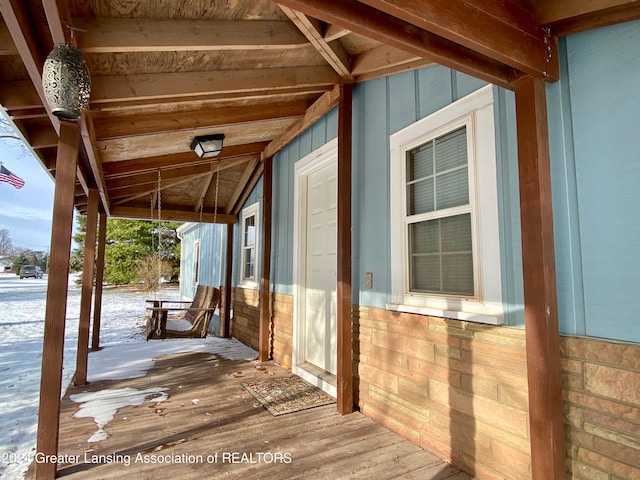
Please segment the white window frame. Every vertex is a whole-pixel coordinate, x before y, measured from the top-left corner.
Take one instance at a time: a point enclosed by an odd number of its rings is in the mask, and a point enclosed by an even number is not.
[[[390,136],[391,156],[390,180],[391,266],[391,302],[387,304],[387,309],[497,325],[503,324],[503,313],[501,279],[494,119],[493,102],[493,87],[489,85],[459,100]],[[471,212],[473,261],[474,265],[474,296],[466,296],[434,293],[411,292],[409,288],[409,266],[408,229],[406,201],[406,153],[410,150],[461,127],[466,125],[469,184],[469,205],[461,208]]]
[[[201,242],[199,238],[193,242],[193,261],[192,265],[193,273],[192,280],[193,278],[193,285],[196,286],[199,284],[200,276],[200,272],[201,260],[200,256],[201,248]]]
[[[258,289],[258,277],[260,262],[259,250],[260,240],[260,203],[256,202],[242,210],[240,234],[241,235],[240,244],[240,271],[239,286],[243,288],[252,289]],[[251,277],[246,277],[244,257],[247,247],[245,244],[245,221],[252,216],[255,216],[255,254],[254,275]]]

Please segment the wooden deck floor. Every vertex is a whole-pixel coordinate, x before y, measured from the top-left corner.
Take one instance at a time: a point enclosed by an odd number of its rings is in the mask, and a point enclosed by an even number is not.
[[[59,454],[79,456],[77,462],[59,465],[58,477],[71,479],[101,479],[126,477],[140,479],[196,479],[213,478],[236,479],[368,479],[471,480],[469,476],[450,466],[437,457],[406,441],[358,412],[344,416],[337,415],[334,404],[275,417],[263,408],[240,384],[248,381],[291,375],[272,362],[260,365],[256,362],[226,360],[214,354],[193,353],[161,357],[144,377],[119,381],[109,381],[69,389],[62,403]],[[122,407],[105,428],[110,437],[102,441],[90,444],[86,441],[97,430],[92,418],[73,418],[79,406],[69,396],[82,392],[127,388],[142,390],[154,387],[165,387],[169,397],[165,402]],[[138,460],[151,461],[170,458],[170,463],[144,463]],[[268,452],[281,454],[277,463],[277,456],[259,455]]]

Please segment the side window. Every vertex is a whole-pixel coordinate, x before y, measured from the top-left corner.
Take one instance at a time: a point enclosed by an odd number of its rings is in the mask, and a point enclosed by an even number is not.
[[[259,203],[256,203],[242,210],[241,227],[241,253],[240,286],[251,288],[257,288],[258,280],[258,251],[259,229]]]

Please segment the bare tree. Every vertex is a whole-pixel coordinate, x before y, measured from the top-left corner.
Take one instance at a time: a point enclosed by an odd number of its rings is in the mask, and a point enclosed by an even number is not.
[[[8,229],[0,229],[0,255],[11,255],[14,251],[12,241],[10,237],[10,233]]]

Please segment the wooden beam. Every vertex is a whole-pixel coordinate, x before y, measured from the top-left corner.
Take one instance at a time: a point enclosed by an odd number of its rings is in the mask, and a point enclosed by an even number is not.
[[[539,0],[531,3],[531,8],[535,16],[536,21],[542,25],[550,25],[559,22],[582,16],[605,13],[611,10],[630,8],[636,7],[639,2],[636,0],[600,0],[578,1],[568,2],[564,0]]]
[[[196,202],[194,206],[194,211],[199,212],[201,208],[203,208],[204,201],[207,193],[211,185],[211,182],[215,172],[210,172],[209,174],[205,175],[202,182],[202,186],[198,195]]]
[[[180,131],[125,138],[98,141],[96,146],[100,151],[102,162],[129,160],[182,153],[191,153],[189,146],[194,136],[199,133],[212,133],[206,130],[201,132],[189,131]],[[220,126],[216,128],[216,133],[221,133],[225,135],[225,147],[258,142],[277,137],[297,123],[295,118],[279,119],[267,120],[250,124],[241,124]]]
[[[239,213],[243,206],[262,174],[264,166],[264,162],[258,162],[252,174],[244,188],[242,195],[238,199],[236,203],[230,212],[235,215]]]
[[[195,222],[200,222],[200,218],[203,223],[213,223],[214,215],[212,212],[203,212],[202,216],[198,213],[188,210],[181,210],[176,208],[163,205],[162,212],[162,219],[170,221]],[[150,216],[149,208],[141,207],[135,207],[114,205],[112,209],[111,216],[113,217],[135,219],[143,219],[148,220]],[[224,224],[235,223],[237,220],[237,216],[232,214],[227,214],[217,213],[217,223]]]
[[[92,79],[91,106],[113,102],[131,100],[151,100],[169,98],[173,101],[189,97],[213,93],[226,95],[234,93],[248,93],[256,91],[267,91],[285,90],[294,87],[303,87],[312,88],[340,83],[340,78],[330,66],[310,66],[306,67],[267,69],[223,70],[208,72],[196,72],[95,76]]]
[[[553,22],[550,26],[553,33],[558,36],[564,36],[572,34],[625,22],[640,19],[640,1],[634,1],[623,5],[587,13]]]
[[[15,121],[25,120],[32,119],[38,119],[47,118],[47,114],[43,107],[39,107],[31,108],[15,109],[8,111],[9,116]]]
[[[71,34],[71,29],[68,27],[72,25],[69,3],[69,0],[43,0],[42,2],[52,39],[54,44],[58,43],[71,44],[77,47],[75,36]]]
[[[337,252],[337,406],[338,412],[343,415],[354,411],[353,381],[353,355],[352,310],[352,247],[351,240],[352,212],[352,191],[351,159],[352,141],[352,85],[342,85],[339,105],[338,128],[338,138],[337,239],[338,245]]]
[[[278,138],[270,142],[263,152],[263,158],[273,157],[279,151],[301,133],[308,128],[338,103],[340,94],[339,86],[335,86],[332,90],[324,94],[308,109],[303,118],[290,129]]]
[[[322,33],[323,27],[319,21],[304,14],[281,5],[280,8],[289,18],[333,69],[347,82],[353,82],[354,78],[351,73],[350,62],[349,56],[340,43],[336,41],[330,42],[326,41]]]
[[[327,24],[325,29],[323,38],[326,42],[330,42],[341,38],[351,33],[351,31],[336,25]]]
[[[100,349],[101,310],[102,304],[102,285],[104,277],[105,255],[106,239],[107,217],[106,213],[100,213],[99,220],[98,249],[96,260],[96,285],[94,305],[94,312],[92,334],[92,351],[96,351]]]
[[[271,356],[271,293],[270,288],[271,254],[272,216],[273,170],[273,163],[271,157],[264,159],[263,188],[262,219],[262,242],[261,261],[262,269],[260,281],[260,309],[259,332],[259,360],[264,362],[269,360]]]
[[[480,2],[470,2],[466,0],[432,0],[428,2],[416,2],[412,0],[361,0],[361,2],[380,11],[409,23],[496,61],[533,76],[555,81],[559,78],[559,64],[555,43],[546,38],[542,27],[535,22],[531,12],[514,2],[501,0],[484,0]]]
[[[420,59],[406,63],[402,63],[392,66],[357,76],[357,82],[362,82],[403,72],[411,71],[426,67],[433,66],[435,62],[425,59]]]
[[[122,205],[138,198],[144,197],[148,197],[150,194],[157,195],[158,189],[157,181],[153,182],[114,189],[110,191],[110,196],[112,200],[112,205]],[[175,179],[162,181],[160,188],[162,191],[184,183],[192,181],[207,175],[206,172],[202,174],[198,174],[185,176],[181,176]],[[153,203],[155,204],[155,199]]]
[[[114,138],[171,132],[182,130],[200,130],[218,126],[257,122],[279,118],[294,118],[302,116],[311,103],[307,100],[297,100],[297,101],[237,107],[227,107],[195,111],[173,112],[148,115],[94,115],[94,125],[97,139],[101,140]],[[194,132],[195,137],[199,132]]]
[[[90,189],[88,199],[88,207],[86,217],[86,232],[84,250],[82,284],[80,310],[79,328],[76,357],[76,369],[73,381],[74,385],[85,385],[87,381],[88,353],[89,345],[89,331],[91,320],[91,308],[94,278],[96,243],[97,222],[99,202],[99,192],[95,189]]]
[[[231,332],[232,288],[233,253],[234,239],[233,229],[234,231],[234,223],[227,223],[227,230],[225,275],[224,302],[224,310],[222,320],[220,327],[220,333],[221,337],[231,337]]]
[[[50,255],[49,260],[49,275],[45,316],[39,410],[38,417],[37,451],[49,459],[58,454],[58,442],[62,373],[69,266],[74,210],[74,192],[80,133],[76,123],[62,121],[60,127],[60,138],[57,153],[57,159]],[[35,475],[37,480],[53,480],[56,475],[56,461],[36,462]]]
[[[344,0],[328,3],[323,0],[278,0],[278,4],[284,5],[326,22],[335,24],[359,34],[424,58],[482,79],[497,85],[509,88],[514,72],[512,68],[463,46],[389,15],[356,0]]]
[[[270,49],[283,50],[301,48],[307,45],[306,38],[288,21],[249,21],[215,20],[129,18],[101,18],[89,19],[81,18],[73,18],[73,24],[77,29],[78,44],[83,51],[88,53],[129,52],[203,51],[256,50],[266,50]]]
[[[162,155],[162,156],[112,162],[106,162],[102,164],[104,174],[108,177],[122,176],[137,173],[153,171],[172,167],[176,168],[184,166],[190,166],[207,163],[211,163],[212,159],[203,159],[198,156],[194,152],[190,151],[171,155]],[[217,158],[222,160],[221,168],[225,168],[228,165],[238,165],[232,161],[240,157],[244,157],[241,161],[247,161],[251,156],[260,154],[268,144],[270,142],[256,142],[254,143],[231,146],[224,146],[223,150]]]
[[[110,201],[106,187],[105,179],[100,156],[96,148],[96,136],[91,113],[87,111],[83,111],[80,122],[81,126],[81,137],[88,158],[91,171],[100,196],[103,209],[108,216],[110,212]]]
[[[228,202],[224,209],[227,211],[232,211],[233,207],[242,194],[244,190],[246,184],[250,179],[253,173],[258,162],[257,158],[249,162],[244,171],[240,179],[237,184],[236,188],[230,197]]]
[[[515,84],[522,245],[527,368],[528,379],[530,428],[533,480],[554,480],[565,479],[565,461],[562,381],[559,341],[552,202],[545,85],[542,79],[526,77]]]
[[[390,46],[384,45],[379,47],[366,51],[355,57],[352,63],[353,67],[352,72],[354,76],[357,76],[377,71],[383,69],[416,61],[423,58]]]

